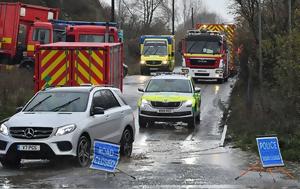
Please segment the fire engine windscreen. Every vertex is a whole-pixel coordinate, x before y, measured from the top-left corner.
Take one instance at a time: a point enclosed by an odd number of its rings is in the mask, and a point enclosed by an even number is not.
[[[155,40],[157,41],[145,41],[144,46],[143,55],[147,56],[152,55],[159,55],[163,56],[167,55],[167,45],[166,41],[161,41]]]
[[[48,29],[36,28],[34,31],[33,36],[33,40],[35,41],[39,41],[41,45],[42,44],[46,44],[50,43],[50,30]]]
[[[221,38],[217,36],[191,36],[187,38],[186,43],[186,52],[192,54],[219,54],[220,52],[222,43],[221,42]]]
[[[85,34],[81,34],[80,37],[79,41],[82,42],[98,42],[102,43],[105,42],[105,37],[104,33],[103,35]],[[114,41],[114,37],[115,36],[111,35],[109,37],[109,43],[115,42]]]

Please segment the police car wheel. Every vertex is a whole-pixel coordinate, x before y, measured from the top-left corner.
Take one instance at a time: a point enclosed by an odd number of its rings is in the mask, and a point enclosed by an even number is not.
[[[140,128],[145,128],[147,126],[147,122],[141,117],[139,117],[139,124]]]
[[[130,157],[132,152],[133,135],[131,130],[128,128],[126,128],[123,133],[122,135],[121,142],[120,151],[120,155],[126,157]]]
[[[21,159],[16,157],[14,158],[1,158],[0,161],[3,167],[6,168],[20,168],[21,164]]]
[[[194,129],[196,124],[196,118],[194,115],[191,119],[190,117],[188,121],[187,122],[189,130],[190,129]]]
[[[196,117],[196,122],[199,123],[200,121],[201,113],[199,112]]]
[[[76,160],[76,164],[81,167],[85,167],[89,165],[90,163],[90,162],[91,144],[89,139],[85,136],[84,135],[80,137],[79,140],[77,147],[77,153]]]

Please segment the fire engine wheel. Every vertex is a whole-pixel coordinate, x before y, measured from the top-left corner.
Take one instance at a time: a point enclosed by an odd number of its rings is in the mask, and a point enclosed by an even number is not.
[[[217,83],[222,84],[223,84],[225,79],[223,78],[221,79],[217,79]]]

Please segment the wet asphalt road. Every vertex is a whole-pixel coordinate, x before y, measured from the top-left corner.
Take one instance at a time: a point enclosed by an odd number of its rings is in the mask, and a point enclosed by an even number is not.
[[[299,175],[300,168],[298,164],[288,164],[288,168],[295,173],[296,179],[292,181],[282,174],[275,173],[276,184],[274,183],[271,176],[263,172],[261,178],[258,173],[252,172],[236,181],[233,179],[247,168],[249,163],[255,162],[256,156],[247,152],[232,148],[228,145],[224,147],[219,146],[223,129],[219,125],[222,118],[224,107],[228,106],[228,101],[231,90],[230,86],[234,84],[234,79],[230,79],[226,84],[216,84],[213,82],[204,82],[197,84],[202,90],[201,121],[194,130],[187,130],[184,124],[171,125],[165,124],[159,124],[142,130],[137,129],[136,139],[134,143],[133,156],[129,159],[122,159],[119,165],[119,169],[137,178],[135,180],[123,173],[118,172],[114,175],[87,168],[80,168],[74,167],[68,162],[61,161],[53,164],[47,161],[23,161],[23,165],[21,169],[17,170],[11,170],[0,168],[0,187],[5,188],[19,187],[24,188],[159,188],[157,187],[166,188],[278,188],[283,187],[296,188],[300,188]],[[137,100],[141,94],[137,92],[138,87],[143,87],[149,76],[127,76],[124,82],[124,93],[128,102],[135,111],[137,119]]]

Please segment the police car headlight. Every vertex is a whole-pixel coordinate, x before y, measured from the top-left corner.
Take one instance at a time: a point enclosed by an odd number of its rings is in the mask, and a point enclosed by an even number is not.
[[[72,132],[76,129],[76,125],[74,124],[70,124],[72,125],[66,125],[59,128],[58,129],[55,135],[58,136],[66,135],[67,134]]]
[[[5,124],[1,124],[0,129],[0,133],[7,136],[8,134],[8,129],[6,125]]]
[[[142,99],[142,105],[150,104],[150,102],[144,99]]]
[[[147,62],[143,60],[142,61],[141,59],[140,64],[145,64]]]
[[[169,61],[165,60],[161,62],[164,64],[167,64],[168,62]]]
[[[188,107],[192,107],[192,103],[193,104],[192,100],[188,100],[184,102],[183,105],[183,106]]]

